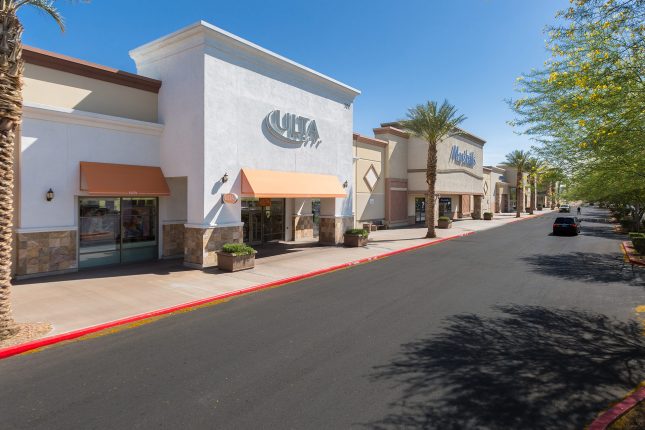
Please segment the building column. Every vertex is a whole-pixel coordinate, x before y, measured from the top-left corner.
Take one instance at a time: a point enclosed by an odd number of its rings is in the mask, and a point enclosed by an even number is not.
[[[481,219],[482,215],[482,209],[481,211],[482,203],[482,196],[478,195],[474,195],[474,206],[472,214],[473,219]]]
[[[184,236],[184,265],[196,268],[204,268],[216,266],[218,264],[217,257],[217,252],[221,250],[224,244],[229,243],[242,243],[243,237],[242,223],[236,223],[223,226],[198,226],[186,225]]]
[[[293,240],[310,239],[314,237],[314,223],[313,214],[311,211],[311,199],[294,199],[294,209],[292,219]]]
[[[327,245],[337,245],[343,243],[343,236],[346,230],[353,228],[354,224],[354,219],[353,215],[343,215],[341,207],[337,207],[336,199],[331,198],[327,199],[321,199],[321,209],[319,239],[319,243]]]

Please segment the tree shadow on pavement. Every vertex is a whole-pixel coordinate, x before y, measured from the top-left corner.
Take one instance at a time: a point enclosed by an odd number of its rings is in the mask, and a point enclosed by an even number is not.
[[[440,334],[404,345],[399,356],[389,364],[376,367],[371,376],[372,381],[386,381],[402,393],[399,399],[390,405],[390,413],[381,419],[363,425],[373,429],[411,428],[440,429],[581,429],[621,395],[636,386],[645,377],[645,344],[641,326],[635,321],[624,323],[603,315],[571,310],[561,310],[535,306],[502,306],[495,309],[502,314],[493,318],[464,313],[448,318],[446,327]]]
[[[521,259],[530,265],[530,270],[536,273],[568,280],[584,282],[613,283],[611,282],[628,283],[634,280],[630,271],[625,269],[621,255],[578,252],[573,252],[566,254],[535,254]]]

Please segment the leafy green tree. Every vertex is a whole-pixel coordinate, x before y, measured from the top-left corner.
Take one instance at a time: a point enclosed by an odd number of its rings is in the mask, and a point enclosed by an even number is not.
[[[517,173],[516,176],[516,216],[518,219],[521,215],[523,199],[523,174],[524,172],[530,157],[530,152],[521,150],[515,150],[506,155],[506,158],[502,165],[515,169]]]
[[[518,89],[523,95],[510,103],[517,116],[513,124],[538,142],[537,153],[551,165],[561,169],[572,182],[567,195],[573,199],[601,200],[610,198],[612,192],[621,199],[631,196],[635,200],[629,204],[633,207],[642,199],[638,185],[645,181],[645,28],[645,0],[574,0],[570,8],[560,12],[563,24],[548,29],[548,46],[551,56],[542,69],[533,71],[519,78]],[[598,172],[602,172],[603,177],[613,188],[597,187]]]
[[[436,195],[435,189],[437,174],[437,146],[448,137],[463,133],[458,127],[467,117],[457,114],[457,109],[446,100],[440,106],[434,101],[429,101],[409,109],[406,120],[399,121],[405,130],[427,142],[428,146],[426,169],[426,180],[428,187],[426,198],[426,222],[428,230],[425,237],[432,238],[436,237],[435,228],[435,199]]]
[[[63,22],[52,1],[42,0],[0,0],[0,339],[11,337],[17,330],[11,314],[10,301],[13,223],[14,152],[17,128],[22,120],[22,83],[24,64],[22,57],[22,44],[21,39],[23,28],[16,13],[23,7],[31,6],[48,14],[64,30]]]

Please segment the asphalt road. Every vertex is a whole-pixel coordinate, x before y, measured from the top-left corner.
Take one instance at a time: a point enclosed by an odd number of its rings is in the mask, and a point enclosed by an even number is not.
[[[577,237],[549,236],[554,214],[509,225],[438,245],[240,298],[117,333],[0,361],[0,427],[4,429],[123,429],[146,428],[266,429],[421,428],[452,429],[582,429],[593,417],[645,379],[645,337],[634,307],[645,303],[645,288],[642,278],[621,267],[618,239],[598,217],[604,213],[585,208],[583,233]]]

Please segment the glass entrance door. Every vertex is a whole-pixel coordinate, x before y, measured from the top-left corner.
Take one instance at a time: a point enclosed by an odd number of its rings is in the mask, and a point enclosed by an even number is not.
[[[121,203],[122,211],[121,215],[122,219],[122,249],[121,262],[130,262],[150,260],[155,259],[157,252],[157,227],[156,198],[122,198]]]
[[[114,264],[120,263],[121,240],[120,228],[121,212],[120,198],[81,198],[79,204],[80,209],[79,228],[79,267],[83,268]]]
[[[314,239],[319,237],[320,223],[320,203],[321,205],[320,199],[312,199],[311,204],[312,204],[313,226],[313,235]]]
[[[157,259],[158,250],[157,233],[157,198],[117,198],[97,197],[87,198],[79,198],[79,268],[85,268],[131,262]]]
[[[274,241],[284,240],[285,228],[285,199],[242,199],[241,217],[243,224],[243,242],[250,244],[259,244]]]
[[[241,217],[243,224],[243,242],[250,244],[258,244],[262,242],[262,212],[257,200],[242,200],[242,208]]]
[[[270,206],[263,207],[263,242],[268,242],[284,240],[284,199],[271,199]]]
[[[438,212],[440,217],[443,216],[447,216],[451,218],[452,218],[452,199],[449,197],[442,197],[440,198],[439,199],[439,208]]]
[[[418,223],[424,223],[426,218],[425,217],[425,211],[426,205],[425,198],[421,198],[417,197],[416,199],[415,197],[415,222]]]

